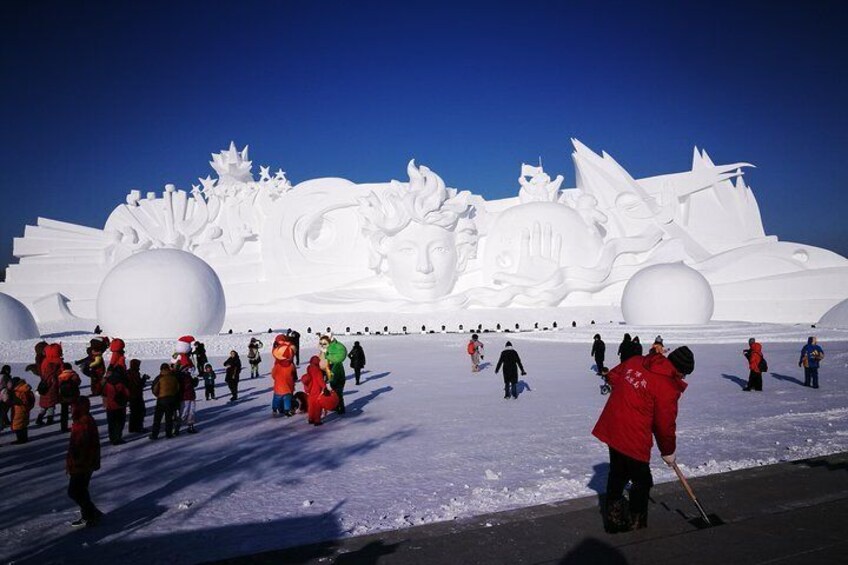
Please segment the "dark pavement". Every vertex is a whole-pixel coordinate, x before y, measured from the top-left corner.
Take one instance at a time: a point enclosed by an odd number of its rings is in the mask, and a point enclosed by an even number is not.
[[[593,497],[487,515],[465,520],[434,524],[276,551],[225,561],[221,563],[328,564],[579,564],[745,564],[829,564],[848,563],[848,453],[691,479],[690,483],[707,513],[724,523],[710,528],[698,528],[697,511],[679,483],[665,483],[652,489],[648,529],[611,536],[603,531],[597,497]]]

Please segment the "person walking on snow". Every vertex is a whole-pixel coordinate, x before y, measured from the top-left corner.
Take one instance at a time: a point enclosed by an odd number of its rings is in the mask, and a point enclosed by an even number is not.
[[[117,338],[110,340],[109,348],[111,355],[107,371],[115,366],[119,366],[126,371],[125,346],[124,340]]]
[[[89,490],[90,481],[94,472],[100,469],[100,447],[99,434],[96,422],[90,414],[90,400],[86,397],[82,397],[74,404],[73,415],[73,421],[66,461],[66,469],[69,479],[67,494],[80,508],[80,518],[70,524],[74,527],[85,526],[93,526],[98,523],[103,514],[92,502]]]
[[[108,371],[104,391],[104,405],[107,417],[108,435],[111,445],[124,445],[123,431],[126,420],[126,410],[130,395],[125,372],[121,365],[114,365]]]
[[[361,370],[366,365],[366,359],[364,351],[359,341],[355,341],[353,347],[348,355],[350,362],[350,367],[354,370],[355,384],[360,385]]]
[[[149,376],[141,374],[141,361],[133,358],[130,362],[130,367],[127,373],[127,386],[129,393],[129,424],[128,429],[130,433],[147,433],[148,431],[144,426],[144,422],[146,415],[146,408],[144,398],[144,388]]]
[[[4,365],[0,371],[0,433],[11,423],[9,416],[12,395],[11,388],[12,374],[10,365]]]
[[[15,444],[24,444],[28,442],[28,430],[30,419],[30,414],[35,404],[35,396],[31,388],[24,379],[17,377],[13,377],[9,384],[11,391],[10,400],[12,407],[12,416],[11,429],[16,435],[16,440],[11,443]]]
[[[514,349],[510,341],[507,341],[498,361],[495,370],[496,375],[503,366],[504,392],[504,399],[509,399],[511,395],[514,400],[518,398],[517,384],[518,380],[518,370],[520,369],[522,377],[526,374],[518,354]]]
[[[81,380],[78,374],[73,370],[71,363],[63,363],[63,371],[59,374],[58,397],[61,406],[60,419],[60,430],[64,433],[70,431],[70,426],[71,412],[73,405],[80,397],[80,392]]]
[[[762,351],[762,346],[759,342],[749,340],[750,349],[743,352],[748,360],[749,372],[748,384],[741,390],[746,391],[762,391],[762,374],[766,369],[765,360]]]
[[[261,362],[261,357],[259,350],[263,347],[263,343],[259,340],[255,338],[251,338],[248,347],[248,359],[251,370],[251,374],[250,378],[252,379],[259,376],[259,366]]]
[[[196,387],[198,383],[198,379],[192,375],[189,371],[184,368],[177,373],[180,386],[180,397],[179,414],[175,426],[174,435],[179,435],[180,430],[183,423],[187,424],[188,427],[187,432],[191,434],[198,433],[195,427],[196,419]]]
[[[204,343],[195,340],[193,354],[195,358],[196,366],[199,370],[205,367],[208,362],[208,359]]]
[[[480,368],[480,363],[484,358],[483,352],[485,347],[481,341],[480,343],[478,334],[472,334],[471,339],[467,345],[467,352],[471,358],[472,372],[479,372]]]
[[[216,400],[215,389],[215,384],[216,374],[211,365],[211,364],[206,363],[202,374],[203,382],[204,382],[205,398],[207,400]]]
[[[668,357],[657,355],[631,358],[606,373],[612,390],[592,434],[609,447],[610,465],[607,482],[605,514],[607,531],[613,533],[647,527],[648,496],[653,483],[649,464],[654,435],[663,460],[670,466],[675,462],[676,440],[676,424],[679,398],[686,388],[685,376],[694,371],[694,356],[687,346],[683,346],[674,350]],[[631,485],[629,503],[622,494],[628,481]]]
[[[225,381],[230,390],[231,396],[230,402],[235,402],[238,398],[238,386],[242,367],[240,359],[237,352],[231,349],[229,358],[224,362],[224,366],[226,369]]]
[[[818,380],[818,372],[821,360],[825,357],[823,350],[817,343],[817,337],[811,336],[807,339],[807,344],[802,348],[799,360],[799,366],[804,368],[805,379],[804,386],[819,389]]]
[[[287,417],[293,416],[292,403],[295,381],[297,377],[294,363],[295,351],[287,336],[280,334],[275,338],[272,348],[272,356],[275,360],[270,375],[273,381],[274,394],[272,400],[272,414],[283,414]]]
[[[344,363],[347,357],[347,349],[341,342],[336,339],[332,333],[328,333],[319,340],[322,349],[332,375],[329,383],[331,388],[338,396],[338,404],[335,411],[340,415],[346,412],[344,400],[344,390],[346,382],[346,377]]]
[[[624,333],[623,339],[618,348],[617,353],[619,357],[621,363],[625,362],[627,359],[633,355],[632,341],[629,333]]]
[[[173,431],[175,415],[178,408],[179,398],[179,383],[176,376],[168,363],[162,363],[160,367],[160,373],[154,380],[151,387],[152,392],[157,399],[150,439],[158,440],[163,415],[165,419],[165,431],[167,439],[173,437]]]
[[[601,338],[600,334],[594,334],[593,343],[590,355],[594,358],[596,366],[596,374],[600,376],[603,374],[605,354],[605,343]]]
[[[300,365],[300,359],[299,355],[301,346],[300,344],[301,334],[297,331],[290,328],[285,332],[290,341],[295,347],[295,361],[296,365]]]
[[[45,356],[40,368],[40,381],[37,388],[40,410],[35,423],[40,426],[45,424],[49,425],[54,423],[55,407],[59,402],[58,393],[58,378],[63,369],[63,354],[61,344],[48,344],[44,349]],[[46,423],[44,417],[47,417]]]

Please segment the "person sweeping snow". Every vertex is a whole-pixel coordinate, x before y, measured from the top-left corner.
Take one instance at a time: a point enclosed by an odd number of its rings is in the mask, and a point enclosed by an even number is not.
[[[609,447],[610,465],[606,488],[605,527],[611,533],[647,527],[648,496],[653,483],[649,464],[654,435],[663,460],[670,466],[676,461],[676,424],[679,398],[686,388],[685,376],[694,371],[694,356],[687,346],[683,346],[674,350],[668,357],[656,354],[644,357],[634,357],[608,371],[607,375],[612,391],[591,434]],[[632,483],[629,500],[624,498],[623,491],[628,482]]]

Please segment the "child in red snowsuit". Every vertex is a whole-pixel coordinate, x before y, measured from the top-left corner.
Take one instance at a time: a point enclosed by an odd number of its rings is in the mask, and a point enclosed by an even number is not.
[[[326,387],[324,377],[324,373],[320,366],[320,358],[314,355],[310,360],[307,368],[307,372],[300,378],[308,397],[308,423],[318,426],[322,424],[322,406],[323,402],[322,397]]]

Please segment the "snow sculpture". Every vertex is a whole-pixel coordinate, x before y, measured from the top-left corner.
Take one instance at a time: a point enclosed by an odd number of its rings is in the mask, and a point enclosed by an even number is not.
[[[532,202],[556,202],[560,197],[560,187],[564,180],[563,175],[558,175],[553,182],[549,175],[544,172],[541,163],[538,167],[522,164],[521,169],[521,174],[518,179],[521,188],[519,191],[519,199],[522,204]]]
[[[31,339],[39,337],[40,333],[37,325],[33,316],[25,305],[13,297],[0,292],[0,341],[11,341]]]
[[[621,307],[626,323],[639,326],[660,325],[697,325],[709,323],[714,309],[713,293],[706,278],[694,269],[681,263],[653,265],[638,272],[627,282],[622,296]]]
[[[839,328],[848,329],[848,299],[846,299],[836,305],[829,310],[822,316],[817,325],[821,327],[830,328]]]
[[[201,258],[210,267],[226,292],[227,315],[312,316],[355,312],[370,318],[364,325],[384,327],[387,316],[404,317],[397,326],[457,327],[459,311],[507,308],[604,308],[617,317],[626,283],[637,273],[655,265],[681,263],[705,276],[714,297],[714,319],[768,322],[816,322],[828,308],[847,298],[848,260],[827,250],[778,240],[765,234],[754,194],[742,179],[747,163],[715,165],[705,151],[695,148],[691,170],[636,180],[606,152],[596,153],[573,139],[576,187],[562,189],[563,175],[553,178],[540,166],[522,165],[514,198],[489,201],[468,191],[449,187],[437,173],[412,161],[407,165],[408,182],[355,183],[341,178],[316,178],[291,186],[284,172],[262,165],[255,179],[247,150],[234,145],[211,156],[212,175],[185,191],[169,183],[161,194],[132,190],[100,229],[41,218],[13,243],[18,263],[9,267],[0,290],[24,302],[40,319],[70,327],[89,328],[98,316],[98,289],[116,265],[157,250],[173,250]],[[188,326],[171,334],[215,332],[221,324],[213,330]]]
[[[127,338],[167,338],[192,333],[204,335],[217,333],[221,330],[226,312],[224,289],[214,270],[201,259],[187,252],[173,249],[157,249],[138,253],[116,265],[105,277],[97,295],[97,320],[106,333]]]
[[[369,266],[380,274],[387,274],[395,288],[404,296],[416,300],[430,300],[449,294],[453,288],[457,277],[464,271],[469,260],[476,256],[477,231],[465,193],[459,194],[454,190],[448,190],[440,177],[425,166],[417,167],[412,159],[407,168],[410,179],[408,188],[395,180],[387,191],[373,192],[360,200],[359,212],[362,222],[362,231],[370,245]]]

